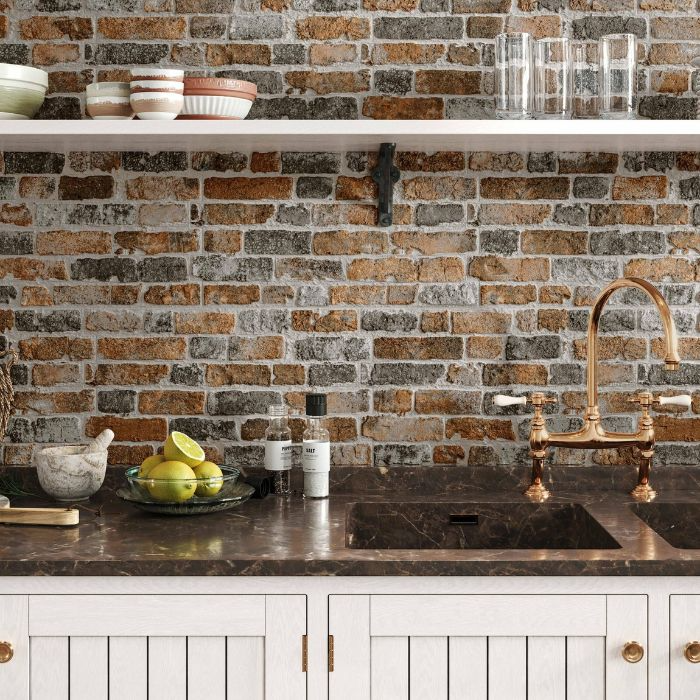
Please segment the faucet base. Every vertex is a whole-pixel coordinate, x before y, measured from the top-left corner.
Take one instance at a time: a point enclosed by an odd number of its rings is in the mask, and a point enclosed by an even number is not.
[[[629,493],[637,502],[650,502],[656,497],[657,493],[648,482],[643,484],[639,484]]]
[[[544,502],[551,496],[550,492],[542,483],[533,483],[524,491],[524,495],[534,502]]]

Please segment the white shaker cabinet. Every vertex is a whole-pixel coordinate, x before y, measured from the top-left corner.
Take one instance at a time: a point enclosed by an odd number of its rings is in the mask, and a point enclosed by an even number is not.
[[[700,595],[670,595],[670,642],[669,646],[670,662],[670,694],[671,700],[697,700],[700,696]]]
[[[647,596],[639,595],[408,595],[331,595],[329,599],[329,633],[332,637],[333,668],[329,675],[329,700],[516,700],[641,700],[647,698],[647,656],[637,657],[647,646]]]
[[[0,668],[1,697],[6,700],[304,700],[306,696],[305,649],[307,620],[305,595],[68,595],[0,595],[0,654],[12,655]]]

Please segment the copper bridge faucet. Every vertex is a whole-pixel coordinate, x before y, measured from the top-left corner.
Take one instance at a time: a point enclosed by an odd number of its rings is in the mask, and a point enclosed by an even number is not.
[[[571,433],[548,433],[543,413],[544,404],[556,403],[556,399],[548,397],[543,392],[535,392],[529,398],[498,395],[494,397],[494,405],[503,406],[531,403],[534,409],[529,441],[532,464],[532,482],[524,494],[534,500],[543,501],[550,495],[543,482],[543,471],[546,452],[549,447],[564,447],[586,449],[597,449],[636,446],[640,451],[638,483],[631,493],[636,500],[649,501],[657,495],[648,481],[655,444],[654,425],[650,410],[653,405],[674,405],[690,407],[692,398],[688,395],[655,398],[650,392],[642,392],[630,402],[639,404],[642,412],[636,433],[609,432],[603,428],[598,403],[598,371],[597,340],[600,317],[609,298],[617,290],[623,288],[635,288],[643,291],[651,298],[660,313],[663,324],[666,348],[665,365],[667,370],[677,370],[680,362],[677,333],[670,309],[660,292],[650,283],[642,279],[630,277],[619,279],[609,284],[599,295],[594,305],[589,319],[587,339],[587,406],[582,429]]]

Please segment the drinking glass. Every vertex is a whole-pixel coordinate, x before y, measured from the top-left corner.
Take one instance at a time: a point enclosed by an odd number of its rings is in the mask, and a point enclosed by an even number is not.
[[[532,79],[532,36],[527,33],[504,33],[496,36],[495,53],[495,79],[496,113],[498,119],[531,119],[533,102]]]
[[[567,119],[571,117],[572,111],[572,66],[571,45],[568,38],[545,38],[535,42],[534,97],[534,111],[537,119]]]
[[[636,36],[632,34],[614,34],[601,37],[599,41],[600,117],[604,119],[632,119],[636,117],[637,101],[637,43]]]
[[[598,44],[576,43],[573,48],[573,116],[577,119],[591,119],[598,118],[599,112]]]

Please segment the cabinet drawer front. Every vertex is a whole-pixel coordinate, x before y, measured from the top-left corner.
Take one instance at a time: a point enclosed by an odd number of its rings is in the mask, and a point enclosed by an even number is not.
[[[371,596],[370,629],[373,636],[606,636],[606,595],[377,595]]]
[[[265,595],[209,595],[205,596],[175,595],[38,595],[30,597],[29,614],[29,636],[165,636],[265,636]]]
[[[669,646],[670,658],[670,677],[671,696],[673,700],[697,700],[700,683],[700,663],[692,663],[685,658],[685,647],[690,643],[700,641],[700,595],[671,595],[670,600],[670,642]]]

